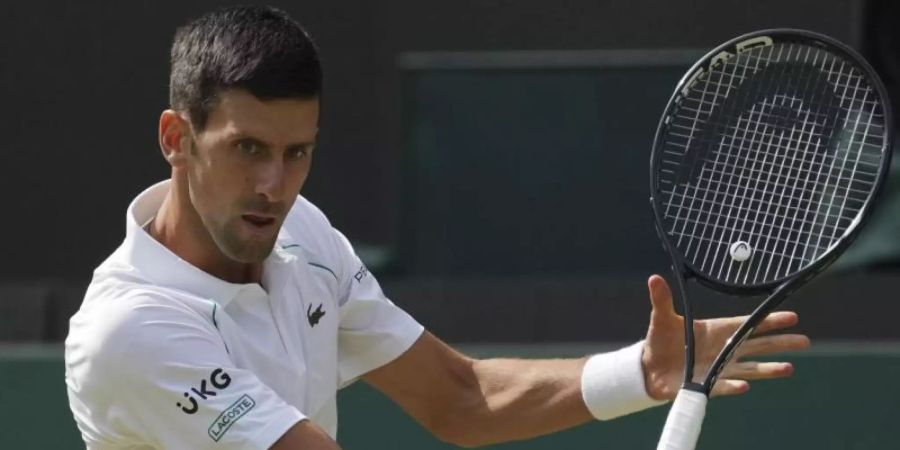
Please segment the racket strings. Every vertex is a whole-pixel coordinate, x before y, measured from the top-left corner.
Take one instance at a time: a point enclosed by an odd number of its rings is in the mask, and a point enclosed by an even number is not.
[[[845,131],[845,137],[857,139],[864,137],[870,142],[859,142],[859,145],[872,147],[875,151],[880,151],[880,145],[873,142],[872,136],[864,136],[854,131]],[[863,154],[859,155],[863,158],[870,158],[872,161],[861,161],[861,163],[875,169],[872,171],[877,173],[877,170],[880,166],[880,154]],[[809,142],[808,136],[800,136],[798,139],[790,138],[784,144],[793,144],[802,145]],[[729,132],[741,131],[740,127],[736,125],[726,125],[722,128]],[[699,139],[703,145],[714,145],[719,143],[705,138],[697,137],[695,140]],[[674,131],[670,131],[669,136],[686,139],[691,137]],[[765,132],[756,133],[757,137],[770,138],[777,135]],[[685,144],[674,141],[667,141],[668,145],[685,148]],[[682,156],[681,152],[672,152],[668,150],[662,150],[673,155]],[[815,122],[810,124],[815,128],[822,126]],[[678,124],[673,124],[673,128],[680,128],[685,126]],[[673,161],[665,160],[664,163],[671,164],[678,164]],[[740,122],[744,120],[743,118],[734,118],[736,122]],[[809,133],[810,136],[822,134],[820,133]],[[749,144],[759,143],[759,141],[754,141]],[[806,135],[805,130],[802,134]]]
[[[687,195],[688,185],[684,185],[685,195],[680,196],[680,201],[677,206],[675,216],[670,233],[678,235],[678,246],[682,247],[683,237],[688,236],[686,252],[691,251],[692,238],[696,235],[697,227],[702,221],[694,219],[691,231],[687,232],[688,219],[692,213],[699,213],[694,205],[697,198],[697,189],[701,183],[694,184],[694,191],[692,195]],[[722,98],[727,97],[733,87],[733,83],[737,74],[737,64],[730,73],[730,83],[722,83],[725,71],[717,72],[719,79],[715,86],[715,90],[711,92],[712,98],[708,112],[698,108],[693,120],[688,121],[690,131],[689,136],[683,147],[684,155],[687,155],[699,126],[707,126],[706,121],[700,118],[702,112],[705,120],[719,101],[720,97],[719,92],[724,85],[728,86]],[[700,98],[701,102],[705,99],[711,83],[705,80],[700,91]],[[668,218],[674,197],[670,195],[665,214]],[[707,201],[707,195],[711,190],[707,182],[701,204]],[[742,64],[743,73],[738,79],[744,79],[748,66]],[[684,161],[678,160],[677,167],[683,167]],[[676,122],[679,117],[685,120],[685,117],[676,114]],[[718,153],[714,163],[719,163]],[[681,219],[684,211],[686,219]],[[706,80],[711,79],[713,75],[709,75]],[[679,221],[681,225],[681,230],[678,230]],[[699,89],[695,89],[691,92],[696,93]],[[671,174],[679,175],[674,170]],[[704,140],[700,139],[701,145]]]
[[[778,190],[777,182],[781,177],[783,170],[775,173],[778,175],[774,178],[776,179],[775,186],[772,186],[771,177],[768,178],[766,184],[765,182],[764,189],[762,194],[764,197],[766,193],[770,191],[771,186],[771,193],[774,195]],[[763,107],[762,112],[765,113],[766,106],[772,106],[768,109],[776,110],[775,106],[782,106],[797,107],[798,105],[790,104],[792,105],[786,105],[785,102],[786,98],[782,96],[780,99],[782,101],[780,105],[776,100],[779,100],[779,96],[774,96],[774,100],[771,105],[764,104]],[[762,225],[766,225],[770,220],[777,220],[777,217],[770,217],[773,212],[777,213],[779,208],[775,207],[774,212],[772,207],[764,209],[765,211],[767,222]],[[767,230],[764,228],[762,229],[769,232],[766,236],[765,241],[765,245],[768,245],[772,236],[771,237],[771,233],[772,229]],[[802,131],[806,131],[806,126],[808,122],[808,114],[804,119]],[[765,121],[766,117],[765,118],[766,114],[760,114],[759,119],[764,121],[763,123],[767,122],[771,123],[771,120]],[[771,268],[772,258],[770,258],[769,263],[766,268],[767,273]],[[784,137],[783,132],[779,141],[779,147],[783,143]],[[757,278],[763,265],[759,265],[756,272]],[[785,191],[785,187],[781,188],[782,199]],[[758,221],[754,221],[753,228],[760,224]],[[773,157],[773,162],[778,157],[777,153],[776,155],[772,155]],[[755,148],[763,149],[769,147],[764,147],[761,145]],[[791,103],[795,103],[795,98],[790,98]],[[808,150],[808,145],[805,147],[799,147],[804,150]],[[790,48],[787,54],[791,53]],[[819,143],[821,138],[817,139]],[[783,244],[779,242],[775,242],[778,244]],[[765,155],[763,156],[767,157],[770,155]],[[750,274],[748,272],[745,276]],[[792,133],[796,130],[792,130]],[[784,161],[782,158],[782,164]],[[784,218],[783,214],[781,218]],[[783,235],[783,229],[782,232]]]
[[[778,44],[738,54],[714,67],[686,90],[669,122],[658,176],[665,203],[664,220],[679,249],[695,267],[715,278],[734,283],[767,283],[803,269],[829,250],[853,224],[878,179],[884,145],[884,113],[864,75],[851,64],[825,50],[804,45]],[[736,259],[728,251],[735,242],[746,242],[753,251],[747,260]]]
[[[720,200],[713,194],[711,201],[708,194],[717,192],[712,185],[714,171],[707,174],[708,167],[703,167],[693,186],[694,190],[692,199],[688,204],[684,221],[694,223],[689,234],[684,226],[679,234],[679,247],[685,235],[689,237],[685,245],[685,253],[695,261],[700,257],[701,250],[706,249],[702,256],[704,263],[708,260],[712,246],[703,244],[707,242],[716,242],[715,237],[711,236],[705,239],[712,216],[708,215],[704,221],[700,214],[708,209],[699,207],[710,201],[714,205],[719,206]],[[728,65],[726,64],[721,71],[711,73],[706,79],[705,84],[709,84],[715,80],[716,88],[713,92],[711,105],[706,115],[712,114],[714,108],[720,101],[719,93],[726,73],[729,75],[731,82],[725,84],[727,88],[722,99],[727,98],[728,94],[733,87],[734,78],[744,79],[750,66],[746,64],[735,64],[730,72],[726,72]],[[699,187],[703,185],[704,180],[706,181],[700,205],[695,208],[695,203]],[[736,100],[727,114],[734,114],[738,103]],[[723,153],[717,152],[713,164],[718,164]],[[756,73],[759,68],[759,59],[753,67],[751,73]],[[696,158],[691,165],[692,170],[698,166]],[[720,222],[723,215],[720,214],[716,219],[716,226]],[[705,100],[706,94],[706,88],[699,99]],[[685,184],[685,194],[690,189],[690,184]],[[737,72],[738,68],[742,68],[742,74],[738,77]],[[676,226],[681,216],[676,216]],[[749,91],[745,90],[745,96],[749,96]],[[690,220],[691,216],[696,216],[696,220]],[[714,261],[718,255],[714,253],[713,257]],[[692,136],[693,132],[694,123],[692,124]],[[680,207],[678,213],[683,212]],[[698,226],[702,224],[700,228],[698,234]],[[699,235],[700,239],[693,239]],[[714,79],[717,74],[719,79]],[[693,247],[694,253],[690,254]]]
[[[764,163],[771,155],[773,164],[777,161],[778,149],[783,141],[786,131],[783,127],[784,120],[772,121],[773,111],[781,111],[792,106],[796,99],[782,94],[775,94],[770,103],[766,97],[761,104],[754,104],[748,114],[744,114],[746,122],[745,130],[753,130],[752,134],[735,131],[729,135],[731,148],[737,150],[736,155],[745,154],[747,149],[756,149],[754,156],[754,166],[758,164],[761,156]],[[756,230],[760,224],[765,225],[770,222],[771,201],[777,191],[778,178],[773,181],[770,175],[774,173],[781,173],[784,166],[782,159],[782,165],[775,171],[769,171],[761,190],[757,182],[751,191],[750,184],[752,179],[760,180],[764,178],[750,176],[744,171],[739,172],[739,179],[746,179],[742,189],[738,188],[731,191],[734,200],[729,204],[727,220],[740,217],[733,214],[733,207],[738,198],[743,205],[749,199],[769,200],[768,204],[761,204],[752,212],[753,220],[750,220],[751,213],[744,215],[744,220],[740,227],[733,225],[727,239],[733,241],[735,233],[748,234],[745,230],[750,227],[749,235],[756,238],[757,243],[765,237],[765,245],[755,245],[766,251],[751,254],[755,257],[775,254],[775,249],[769,247],[771,235],[762,233],[765,227],[759,227],[760,232],[759,237],[755,236]],[[722,271],[725,265],[718,261],[727,262],[728,258],[720,252],[715,252],[711,260],[705,256],[702,264],[705,270],[708,263],[710,267],[720,266],[715,276],[721,277]],[[751,145],[758,133],[769,131],[771,126],[773,137],[767,140],[761,140],[758,145]],[[778,146],[772,154],[772,144],[776,142],[775,132],[782,125],[782,131],[778,137]],[[807,113],[802,131],[806,131],[808,119]],[[781,66],[785,69],[778,74],[779,79],[783,76],[787,66]],[[721,172],[720,179],[724,178],[729,172]],[[719,240],[726,240],[726,235],[722,233]],[[791,137],[795,134],[796,128],[792,128]],[[791,54],[793,48],[789,47],[787,55]],[[726,273],[726,279],[730,274],[730,266]],[[761,211],[765,211],[762,218],[758,217]],[[772,243],[776,245],[782,244],[777,240]],[[711,248],[707,247],[707,257]],[[734,177],[735,171],[729,174]],[[764,86],[766,90],[771,86]],[[751,266],[752,262],[744,266]],[[726,142],[724,137],[721,142]]]
[[[783,201],[787,186],[782,186],[779,190],[778,181],[784,178],[786,182],[796,182],[796,175],[793,180],[787,180],[784,175],[790,176],[790,173],[786,174],[784,170],[786,161],[785,157],[781,157],[781,166],[776,170],[769,173],[775,175],[774,179],[770,176],[766,177],[763,186],[762,192],[758,194],[754,192],[754,197],[766,198],[766,195],[771,200],[775,200],[775,196],[780,192],[777,202],[772,201],[764,208],[760,208],[758,212],[753,214],[754,218],[760,217],[761,212],[764,220],[761,224],[759,220],[753,220],[751,228],[751,236],[758,228],[761,235],[759,238],[763,243],[759,245],[768,248],[771,246],[781,247],[769,253],[782,253],[782,250],[788,250],[788,245],[784,242],[777,240],[772,240],[772,233],[776,232],[775,227],[778,223],[779,215],[781,219],[781,226],[777,231],[777,236],[780,237],[784,235],[784,223],[787,216],[786,211],[783,212],[778,209],[784,203]],[[773,110],[780,109],[784,107],[794,108],[797,113],[804,116],[801,128],[801,135],[808,131],[812,136],[812,131],[818,123],[812,122],[812,130],[807,126],[810,124],[809,117],[809,110],[804,111],[802,102],[795,98],[775,95],[771,104],[762,103],[761,113],[758,118],[767,130],[769,126],[777,128],[778,123],[772,124],[766,113],[766,109]],[[782,129],[776,145],[776,153],[772,155],[767,151],[763,151],[763,161],[765,161],[771,156],[774,163],[780,156],[777,151],[779,149],[784,148],[784,137],[787,130]],[[821,136],[815,136],[807,140],[806,145],[798,146],[797,149],[803,152],[803,158],[800,160],[806,160],[810,155],[810,143],[815,142],[815,148],[821,143]],[[765,265],[765,270],[764,274],[768,274],[772,267],[772,263],[776,258],[769,257],[768,264],[758,264],[754,273],[754,282],[758,281],[758,278]],[[748,148],[764,149],[769,150],[776,141],[774,135],[766,146],[761,145]],[[794,256],[796,251],[790,253],[791,257],[788,262],[787,268],[790,269],[792,263],[798,261]],[[800,198],[800,208],[797,208],[793,217],[795,227],[796,229],[796,212],[801,210],[805,199]],[[747,270],[744,273],[744,278],[739,281],[746,282],[751,271]],[[776,269],[776,275],[784,261],[784,259],[780,259]],[[732,264],[726,272],[726,278],[728,278],[734,265]],[[796,132],[796,126],[789,131],[792,137]],[[745,219],[745,223],[741,226],[741,230],[746,229],[747,222]],[[792,162],[796,165],[796,154],[793,154],[794,158]],[[735,279],[739,278],[741,274],[739,269]],[[808,172],[805,181],[808,182],[810,178]],[[788,54],[790,56],[792,48],[788,48]],[[721,277],[721,267],[717,275]],[[809,203],[806,203],[808,212],[809,209]],[[800,231],[802,232],[804,227],[801,225]],[[743,267],[752,266],[752,260],[750,264]],[[791,241],[795,238],[789,235]],[[728,261],[725,257],[722,261]],[[812,154],[813,159],[816,154]],[[795,194],[792,189],[791,194]],[[802,238],[797,241],[802,242]],[[809,232],[806,237],[809,238]],[[790,100],[790,104],[786,103]],[[815,223],[811,226],[815,227]]]
[[[827,74],[829,83],[833,88],[834,94],[841,90],[845,91],[840,96],[848,99],[846,92],[850,90],[865,91],[868,87],[864,76],[854,68],[846,68],[846,63],[841,61],[841,66],[835,68],[835,64],[842,60],[835,56],[816,50],[821,54],[814,55],[814,60],[810,64],[819,66],[820,72]],[[744,53],[737,56],[745,60],[755,61],[755,65],[743,64],[740,59],[730,60],[726,64],[736,68],[750,69],[752,75],[759,71],[761,62],[763,68],[775,63],[792,62],[788,59],[777,56],[773,59],[752,53]],[[736,75],[731,77],[727,87],[734,89],[749,77],[744,75]],[[870,100],[866,102],[873,106],[878,105],[877,100]],[[802,46],[808,52],[812,52],[812,47]],[[821,62],[818,62],[818,56],[823,56]],[[699,99],[684,98],[698,101]],[[738,84],[731,84],[736,80]],[[722,83],[721,79],[716,83]],[[710,82],[709,78],[705,81]]]

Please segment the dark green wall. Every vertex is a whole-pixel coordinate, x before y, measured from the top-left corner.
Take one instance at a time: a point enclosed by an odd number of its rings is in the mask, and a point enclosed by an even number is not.
[[[716,399],[711,403],[699,445],[699,449],[779,449],[856,450],[897,448],[894,431],[900,414],[900,383],[900,344],[882,345],[821,345],[809,352],[791,357],[797,368],[797,375],[788,381],[755,383],[750,394],[741,398]],[[0,449],[83,449],[67,407],[60,350],[56,349],[4,350],[0,354]],[[341,392],[339,399],[341,411],[340,442],[345,450],[375,449],[411,449],[420,450],[453,448],[436,441],[384,397],[360,382]],[[491,448],[528,450],[587,449],[654,449],[667,409],[663,407],[606,423],[594,423],[569,431],[531,441],[497,446]],[[479,355],[515,355],[532,356],[578,354],[602,347],[579,345],[551,346],[470,346],[465,349]]]
[[[122,239],[124,211],[129,201],[144,187],[169,175],[158,148],[156,133],[158,118],[167,101],[169,47],[176,27],[205,11],[232,3],[267,3],[283,8],[307,26],[321,47],[325,78],[322,123],[313,171],[305,191],[353,241],[387,245],[399,236],[395,221],[399,208],[400,97],[403,84],[395,62],[400,54],[411,51],[548,50],[643,48],[710,48],[738,34],[756,29],[788,25],[820,31],[852,44],[859,44],[863,1],[831,0],[825,8],[819,0],[683,0],[662,2],[658,0],[549,2],[542,0],[491,1],[347,0],[244,0],[161,0],[126,2],[4,2],[0,20],[3,69],[0,73],[0,94],[5,106],[4,140],[6,169],[0,183],[6,211],[14,211],[16,220],[0,220],[0,234],[19,238],[6,241],[0,261],[0,281],[63,279],[81,284]],[[104,136],[99,139],[90,134],[102,122]]]

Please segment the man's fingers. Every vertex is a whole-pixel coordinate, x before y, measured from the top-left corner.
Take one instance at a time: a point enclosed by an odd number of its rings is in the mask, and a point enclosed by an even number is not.
[[[746,393],[749,389],[749,383],[742,380],[726,379],[722,378],[717,381],[711,393],[711,396],[715,396],[734,395]]]
[[[794,372],[794,368],[790,363],[778,362],[737,362],[729,365],[722,374],[722,378],[718,380],[711,393],[714,396],[743,394],[749,390],[749,383],[745,380],[755,380],[781,378],[791,376]]]
[[[728,365],[724,371],[722,376],[726,378],[730,378],[746,380],[770,379],[791,376],[794,371],[793,364],[782,362],[736,362]]]
[[[759,337],[749,339],[742,344],[738,350],[738,357],[756,355],[761,355],[792,351],[797,351],[805,349],[810,346],[810,341],[807,336],[799,334],[784,334]]]
[[[799,320],[797,313],[789,311],[781,311],[772,313],[763,320],[754,330],[753,335],[758,335],[790,327],[796,325]],[[749,317],[748,315],[723,318],[709,319],[706,322],[710,325],[715,324],[717,329],[722,326],[729,334],[738,329]]]
[[[798,323],[799,319],[797,313],[790,311],[781,311],[772,313],[758,325],[754,331],[754,335],[762,334],[794,326]]]

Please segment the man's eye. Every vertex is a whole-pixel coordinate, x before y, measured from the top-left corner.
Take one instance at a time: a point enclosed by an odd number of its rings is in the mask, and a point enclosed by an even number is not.
[[[261,149],[258,144],[252,141],[239,141],[237,145],[238,149],[244,154],[251,156],[259,154]]]
[[[289,150],[288,156],[293,159],[299,159],[304,157],[308,155],[311,150],[312,149],[308,147],[305,146],[301,147],[296,147]]]

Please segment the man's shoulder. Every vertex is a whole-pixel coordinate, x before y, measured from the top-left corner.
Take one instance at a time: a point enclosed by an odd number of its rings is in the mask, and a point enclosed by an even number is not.
[[[89,287],[81,307],[71,319],[69,333],[66,340],[67,350],[78,347],[89,351],[90,356],[98,356],[102,353],[132,352],[140,342],[152,342],[163,336],[155,336],[162,325],[176,323],[187,325],[193,324],[203,326],[210,321],[215,306],[212,301],[172,289],[138,283],[131,281],[112,280],[106,278],[93,281]]]
[[[189,292],[158,284],[141,271],[120,258],[116,258],[114,254],[97,268],[86,291],[82,309],[91,307],[109,311],[119,311],[131,314],[162,309],[173,311],[189,311],[195,309],[198,303],[202,306],[212,302]]]

